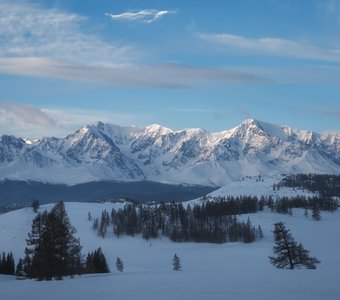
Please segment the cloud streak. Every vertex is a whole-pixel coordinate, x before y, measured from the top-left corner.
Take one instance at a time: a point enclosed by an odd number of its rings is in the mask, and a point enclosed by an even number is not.
[[[340,62],[340,49],[324,48],[318,47],[307,43],[272,37],[252,38],[225,33],[219,34],[207,34],[198,34],[199,38],[205,41],[218,46],[221,50],[230,51],[240,50],[246,53],[287,57],[311,60],[317,60],[335,62]]]
[[[125,12],[120,14],[116,14],[106,13],[104,14],[112,19],[112,20],[117,21],[140,21],[146,23],[151,23],[163,17],[168,14],[173,14],[177,12],[175,11],[164,10],[148,9],[144,9],[139,11],[133,12]]]
[[[169,88],[181,88],[204,84],[239,84],[243,83],[250,84],[267,84],[269,81],[261,77],[253,75],[242,71],[202,67],[195,67],[187,65],[175,64],[132,65],[134,66],[110,67],[92,66],[76,64],[69,64],[55,60],[43,58],[34,58],[27,57],[23,58],[0,58],[0,72],[19,75],[56,78],[105,84],[116,86],[162,87]]]
[[[337,118],[340,118],[340,109],[335,110],[337,109],[333,110],[323,111],[323,112],[325,115]]]

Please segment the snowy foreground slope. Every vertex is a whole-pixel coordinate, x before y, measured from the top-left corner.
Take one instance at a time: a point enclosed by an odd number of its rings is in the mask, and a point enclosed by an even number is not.
[[[109,210],[123,204],[65,203],[72,224],[77,228],[84,253],[101,246],[109,262],[112,273],[103,275],[89,275],[61,281],[41,282],[32,280],[18,281],[8,276],[0,276],[0,300],[28,299],[48,300],[127,299],[155,300],[164,299],[204,299],[208,300],[223,299],[339,299],[340,295],[339,277],[340,273],[339,238],[340,212],[322,213],[322,220],[318,222],[304,218],[302,209],[293,209],[293,216],[278,214],[266,211],[248,215],[241,215],[240,219],[249,217],[254,225],[261,225],[265,238],[252,244],[230,243],[220,245],[212,244],[174,243],[165,238],[150,241],[146,241],[138,237],[100,238],[91,229],[91,223],[86,219],[89,210],[93,217],[100,215],[103,209]],[[276,221],[284,221],[296,240],[303,243],[321,262],[316,270],[278,270],[269,263],[268,255],[272,255],[273,237],[271,231]],[[31,208],[27,208],[0,215],[0,251],[13,251],[16,260],[23,255],[25,242],[34,214]],[[179,272],[172,271],[172,258],[175,252],[182,259],[183,271]],[[116,272],[114,265],[117,255],[124,261],[125,268],[123,273]],[[43,209],[52,206],[47,204]]]

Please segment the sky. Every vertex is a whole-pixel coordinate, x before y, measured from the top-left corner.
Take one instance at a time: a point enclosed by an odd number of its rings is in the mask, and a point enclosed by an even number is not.
[[[44,136],[64,136],[85,125],[100,121],[124,126],[133,125],[141,127],[156,123],[175,130],[198,127],[214,132],[232,128],[247,118],[251,118],[304,130],[323,131],[340,131],[340,18],[340,0],[212,0],[208,1],[182,0],[99,0],[0,0],[0,134],[11,134],[22,137],[37,138]]]

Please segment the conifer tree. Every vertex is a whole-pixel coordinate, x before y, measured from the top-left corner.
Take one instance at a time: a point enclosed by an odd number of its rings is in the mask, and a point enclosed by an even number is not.
[[[14,275],[15,273],[15,264],[12,252],[6,254],[4,251],[1,256],[0,263],[0,274],[10,275]]]
[[[105,257],[100,247],[98,249],[92,252],[87,255],[86,262],[85,273],[109,273],[110,271]]]
[[[313,220],[318,221],[322,220],[321,219],[320,209],[318,204],[315,204],[313,207],[312,212],[312,216]]]
[[[62,201],[55,205],[49,213],[46,211],[37,215],[33,221],[31,231],[28,235],[27,244],[25,251],[24,268],[30,278],[37,278],[41,280],[50,280],[54,278],[60,279],[64,276],[80,273],[82,268],[81,246],[79,240],[74,237],[75,230],[71,225],[63,203]]]
[[[176,271],[181,271],[182,269],[180,258],[179,258],[176,253],[173,258],[173,270]]]
[[[308,212],[307,208],[305,208],[304,213],[305,218],[308,218]]]
[[[15,273],[16,275],[20,275],[20,273],[24,271],[23,266],[23,260],[24,259],[20,258],[16,267]]]
[[[314,257],[309,257],[309,251],[305,249],[301,243],[298,245],[292,236],[289,231],[282,222],[280,222],[275,224],[274,234],[275,246],[273,247],[273,251],[276,256],[274,257],[269,257],[270,261],[275,267],[283,269],[286,268],[290,269],[299,268],[303,266],[309,269],[315,269],[317,263],[321,262]]]
[[[305,266],[308,269],[316,269],[316,264],[320,263],[320,260],[319,260],[314,257],[310,257],[309,253],[311,253],[309,251],[305,249],[301,243],[297,246],[296,253],[297,258],[296,259],[297,263],[296,264],[299,268],[300,264],[301,266]]]
[[[31,203],[31,206],[34,212],[37,213],[40,206],[40,204],[39,200],[35,199],[33,199]]]
[[[116,267],[117,271],[122,272],[123,272],[124,268],[123,262],[118,256],[116,262]]]
[[[258,225],[257,233],[258,237],[258,238],[262,239],[264,237],[262,229],[260,225]]]

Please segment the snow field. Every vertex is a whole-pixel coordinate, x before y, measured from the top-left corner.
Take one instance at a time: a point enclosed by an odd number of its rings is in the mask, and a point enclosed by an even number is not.
[[[111,268],[111,274],[77,276],[73,279],[66,279],[62,281],[40,282],[33,280],[16,281],[12,276],[0,276],[0,300],[30,299],[39,300],[45,299],[54,300],[61,299],[65,300],[110,299],[139,299],[143,300],[164,299],[287,299],[339,299],[340,295],[339,277],[340,273],[339,241],[340,212],[328,213],[322,212],[320,222],[313,221],[310,216],[306,219],[303,215],[304,209],[293,209],[293,216],[277,214],[268,211],[238,216],[242,221],[249,217],[253,225],[261,225],[265,238],[252,244],[234,243],[220,244],[174,243],[165,238],[147,241],[140,238],[123,236],[118,239],[112,236],[102,239],[91,229],[92,223],[86,218],[90,210],[92,217],[100,216],[103,209],[110,211],[113,206],[117,208],[123,204],[65,203],[72,225],[77,228],[77,234],[80,238],[84,254],[101,246]],[[273,239],[273,224],[279,221],[285,222],[293,237],[321,261],[316,270],[278,270],[269,263],[268,256],[272,255]],[[0,251],[12,251],[17,262],[18,258],[23,256],[27,234],[30,230],[34,214],[31,208],[27,208],[0,215]],[[180,257],[184,269],[180,272],[172,272],[172,258],[175,253]],[[116,272],[115,265],[117,255],[124,261],[124,273]],[[51,204],[41,208],[52,208]]]

